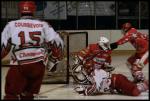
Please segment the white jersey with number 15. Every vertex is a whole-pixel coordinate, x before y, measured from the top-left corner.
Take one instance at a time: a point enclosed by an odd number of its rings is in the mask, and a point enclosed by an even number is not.
[[[8,40],[11,40],[11,43],[13,47],[11,55],[11,64],[26,64],[36,62],[43,60],[44,62],[45,58],[46,50],[43,46],[43,45],[45,42],[49,42],[53,40],[57,39],[56,41],[59,46],[60,43],[63,47],[63,42],[59,36],[49,24],[43,21],[31,19],[19,19],[21,20],[16,20],[9,22],[8,23],[5,27],[2,33],[1,43],[1,47],[4,48],[7,46],[8,42]]]

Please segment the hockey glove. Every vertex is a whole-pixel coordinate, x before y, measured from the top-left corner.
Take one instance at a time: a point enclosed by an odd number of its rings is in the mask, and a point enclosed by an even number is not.
[[[118,46],[116,42],[112,43],[110,45],[111,50],[116,49]]]

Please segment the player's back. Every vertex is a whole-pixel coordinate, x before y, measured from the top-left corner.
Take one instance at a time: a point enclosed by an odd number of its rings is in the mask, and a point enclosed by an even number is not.
[[[47,24],[44,22],[39,20],[29,19],[18,19],[20,20],[16,20],[9,22],[8,29],[9,27],[9,37],[11,38],[11,42],[13,46],[12,60],[18,60],[16,61],[11,62],[13,63],[18,62],[20,64],[26,64],[34,62],[37,62],[41,60],[44,60],[45,55],[46,51],[44,47],[43,46],[44,41],[46,36],[45,35],[44,25]]]
[[[10,24],[10,33],[11,37],[10,35],[13,44],[17,45],[15,46],[20,46],[17,48],[19,48],[30,45],[31,47],[31,45],[34,46],[40,46],[40,45],[43,41],[44,33],[43,26],[44,26],[42,21],[30,19],[21,19],[19,20],[12,21],[8,24]]]

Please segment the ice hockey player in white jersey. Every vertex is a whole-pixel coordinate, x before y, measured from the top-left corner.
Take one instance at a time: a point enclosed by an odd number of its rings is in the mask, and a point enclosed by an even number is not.
[[[35,10],[36,12],[36,7],[35,2],[31,1],[23,1],[19,2],[19,10],[21,17],[20,19],[11,21],[6,25],[2,33],[1,34],[1,59],[5,57],[10,51],[12,48],[11,55],[10,64],[11,66],[8,71],[6,78],[5,89],[5,94],[4,99],[32,99],[34,98],[34,94],[38,94],[40,89],[45,70],[45,66],[48,55],[47,55],[49,51],[49,53],[53,59],[57,60],[57,61],[61,59],[61,56],[63,48],[63,42],[58,33],[56,33],[52,27],[47,22],[35,19],[34,16]],[[48,49],[49,50],[46,49],[44,44],[46,44]]]

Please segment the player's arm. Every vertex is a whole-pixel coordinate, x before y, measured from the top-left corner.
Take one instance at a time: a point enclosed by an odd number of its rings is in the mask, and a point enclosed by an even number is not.
[[[52,69],[52,68],[57,67],[55,66],[59,63],[63,56],[63,50],[64,46],[63,41],[57,32],[55,32],[53,28],[47,23],[45,21],[44,26],[44,34],[46,43],[46,47],[48,51],[48,61],[47,66],[50,72]]]
[[[62,59],[63,53],[63,44],[62,40],[57,33],[57,36],[51,41],[50,41],[47,43],[50,56],[52,56],[50,57],[59,61]]]
[[[123,36],[125,37],[123,37],[115,43],[117,43],[117,45],[121,45],[125,43],[129,42],[132,36],[130,35],[133,35],[129,32],[128,32]]]
[[[51,55],[51,57],[55,59],[59,60],[63,57],[61,57],[63,53],[63,50],[64,46],[63,41],[57,32],[55,32],[53,28],[49,25],[46,23],[45,24],[45,38],[47,45],[48,50]]]
[[[9,24],[7,24],[4,29],[1,35],[1,59],[2,59],[6,56],[7,56],[11,49],[11,39],[9,31]]]
[[[122,38],[115,42],[110,44],[111,49],[116,49],[118,46],[119,45],[129,42],[129,40],[130,40],[132,36],[131,37],[131,32],[130,31],[126,33]]]

